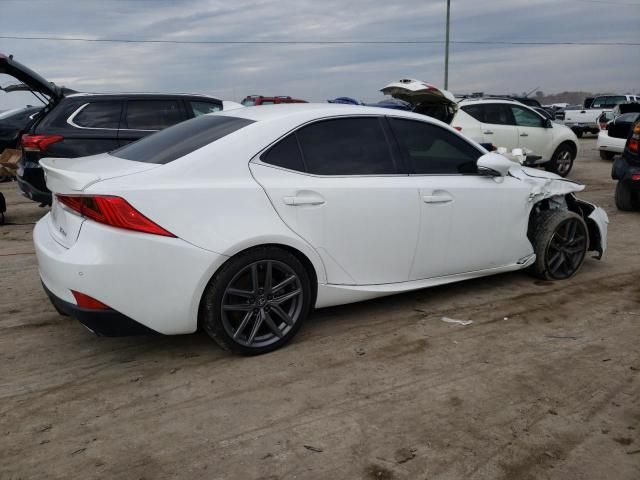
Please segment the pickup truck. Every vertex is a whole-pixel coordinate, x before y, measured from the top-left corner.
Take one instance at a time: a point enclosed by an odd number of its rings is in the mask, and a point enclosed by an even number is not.
[[[599,133],[598,119],[603,112],[612,110],[617,105],[621,103],[638,101],[640,98],[634,95],[602,95],[594,98],[590,106],[585,106],[581,109],[566,109],[564,113],[564,124],[572,129],[577,137],[581,137],[583,133],[588,132],[595,134]]]

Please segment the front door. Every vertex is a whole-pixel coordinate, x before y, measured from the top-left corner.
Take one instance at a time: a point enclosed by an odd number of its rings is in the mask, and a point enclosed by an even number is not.
[[[303,127],[286,137],[251,163],[251,170],[256,180],[262,185],[282,220],[296,233],[314,247],[321,257],[325,266],[329,283],[360,285],[402,282],[408,279],[416,246],[420,217],[420,210],[415,182],[402,169],[388,142],[388,130],[382,117],[346,117],[319,121]]]
[[[511,108],[518,131],[520,148],[532,151],[534,155],[538,155],[547,160],[551,159],[553,143],[553,128],[545,128],[546,120],[542,118],[539,114],[525,107],[512,104]]]
[[[429,123],[390,117],[390,122],[412,176],[418,185],[421,208],[421,217],[419,239],[410,279],[415,280],[476,271],[510,265],[533,252],[526,235],[528,221],[525,214],[529,188],[520,181],[511,177],[488,177],[477,173],[476,161],[483,153],[461,136],[443,128]]]

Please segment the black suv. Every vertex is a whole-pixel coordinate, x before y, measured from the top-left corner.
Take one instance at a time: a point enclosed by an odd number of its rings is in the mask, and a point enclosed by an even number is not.
[[[223,110],[223,101],[214,98],[189,94],[161,94],[139,93],[104,94],[77,93],[57,86],[45,80],[37,74],[9,57],[0,54],[0,72],[13,76],[28,86],[33,92],[46,96],[49,100],[42,114],[38,115],[22,136],[21,144],[23,153],[18,170],[18,184],[23,194],[35,201],[45,204],[51,204],[51,195],[46,186],[43,172],[39,165],[39,159],[46,157],[79,157],[107,152],[139,139],[154,132],[196,116]]]
[[[622,155],[616,158],[612,168],[612,178],[618,181],[615,194],[615,202],[618,209],[623,211],[640,210],[640,120],[637,120],[630,129],[624,151]]]

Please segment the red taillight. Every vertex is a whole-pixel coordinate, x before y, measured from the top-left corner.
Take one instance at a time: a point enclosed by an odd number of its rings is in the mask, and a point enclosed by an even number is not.
[[[37,135],[23,134],[21,142],[22,146],[26,151],[45,152],[48,146],[52,144],[60,141],[64,139],[64,137],[60,135]]]
[[[462,131],[462,127],[458,126],[453,126],[454,129],[458,131]]]
[[[95,310],[105,310],[110,308],[101,302],[85,294],[72,290],[71,291],[77,303],[78,307]]]
[[[640,130],[640,123],[636,122],[633,128],[631,138],[629,138],[626,148],[631,152],[636,154],[639,152]]]
[[[600,122],[599,126],[600,128],[600,130],[607,130],[608,128],[608,124],[604,122]]]
[[[68,195],[56,194],[57,200],[78,213],[97,222],[115,227],[146,233],[171,237],[175,236],[146,217],[132,206],[125,199],[116,196],[96,195]]]
[[[640,174],[632,174],[631,176],[631,180],[634,181],[640,181]]]

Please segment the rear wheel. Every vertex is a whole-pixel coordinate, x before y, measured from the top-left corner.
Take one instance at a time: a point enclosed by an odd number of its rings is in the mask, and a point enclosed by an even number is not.
[[[577,273],[583,262],[586,255],[589,242],[587,225],[583,219],[575,213],[563,210],[550,210],[540,213],[534,220],[529,234],[536,256],[536,261],[531,267],[531,273],[540,278],[548,280],[559,280],[569,278]]]
[[[640,208],[639,192],[632,188],[630,182],[624,181],[618,181],[617,186],[616,184],[615,199],[616,206],[619,210],[626,211],[631,211]]]
[[[201,323],[206,332],[222,347],[233,352],[249,355],[264,353],[277,349],[289,342],[295,335],[306,318],[310,309],[311,289],[308,275],[303,265],[293,254],[276,247],[260,247],[238,255],[227,262],[214,277],[207,287],[201,306]]]
[[[572,168],[575,156],[574,150],[568,143],[562,144],[556,149],[546,167],[547,170],[556,173],[564,178],[568,175]]]
[[[604,151],[605,150],[600,150],[600,158],[604,160],[611,160],[614,158],[615,154],[614,152]]]

